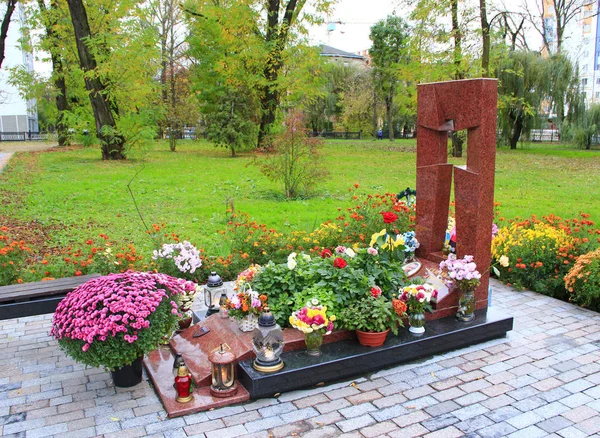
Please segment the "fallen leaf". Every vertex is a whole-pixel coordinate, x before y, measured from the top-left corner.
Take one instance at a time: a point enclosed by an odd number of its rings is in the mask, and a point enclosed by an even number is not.
[[[110,417],[110,420],[113,421],[119,421],[119,418],[114,417]]]
[[[406,406],[407,409],[414,409],[417,407],[415,406]]]
[[[320,382],[315,385],[316,386],[318,387],[319,386],[324,386],[325,383],[324,382]]]
[[[435,376],[434,372],[431,372],[431,376],[434,377],[435,377]]]
[[[323,426],[325,424],[322,422],[317,422],[319,421],[315,422],[319,427]]]
[[[280,393],[276,393],[275,395],[274,393],[274,398],[276,398],[280,396],[282,394]]]
[[[212,407],[214,408],[210,408],[209,411],[212,411],[216,408]]]

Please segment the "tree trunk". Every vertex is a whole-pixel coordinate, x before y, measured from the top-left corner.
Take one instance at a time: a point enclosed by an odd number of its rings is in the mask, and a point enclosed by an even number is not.
[[[464,79],[464,75],[462,71],[462,38],[459,26],[458,17],[458,0],[451,0],[452,28],[454,43],[454,76],[456,80]],[[457,132],[452,132],[452,157],[462,157],[463,147],[463,140],[459,137]]]
[[[455,157],[462,157],[463,151],[463,140],[458,134],[458,132],[452,132],[451,136],[452,146],[452,156]]]
[[[43,0],[38,0],[38,5],[42,14],[47,37],[50,42],[49,49],[51,56],[54,84],[59,93],[55,96],[55,101],[58,113],[56,126],[59,146],[68,146],[70,143],[68,127],[64,121],[65,116],[65,112],[70,110],[70,106],[67,97],[66,83],[62,59],[59,48],[56,43],[60,38],[56,33],[55,28],[58,24],[56,18],[48,22],[47,9]],[[52,0],[50,7],[54,12],[58,11],[58,5],[56,0]]]
[[[524,119],[523,121],[523,115],[517,115],[515,121],[513,128],[513,132],[510,141],[510,148],[513,149],[517,149],[517,145],[523,128]]]
[[[5,42],[7,35],[8,30],[12,15],[15,9],[16,4],[17,0],[8,0],[6,5],[7,9],[6,10],[1,24],[0,31],[0,68],[2,64],[5,57]]]
[[[378,125],[377,104],[377,100],[376,93],[375,80],[373,83],[373,117],[372,121],[373,125],[373,135],[374,139],[378,139]]]
[[[489,24],[487,18],[487,9],[486,0],[480,0],[480,16],[482,36],[482,58],[481,62],[482,70],[482,77],[489,77],[489,68],[490,46],[490,33]]]
[[[392,112],[393,110],[393,92],[389,92],[391,93],[386,97],[385,101],[386,107],[386,112],[388,128],[389,138],[390,141],[394,141],[394,132]]]
[[[102,156],[103,160],[114,159],[125,159],[125,153],[124,146],[125,140],[123,136],[117,132],[116,122],[112,113],[105,86],[99,77],[88,74],[98,67],[93,53],[85,42],[92,38],[86,9],[81,0],[67,0],[75,33],[77,48],[81,67],[85,74],[85,84],[88,92],[94,115],[96,127],[96,133],[101,142]]]

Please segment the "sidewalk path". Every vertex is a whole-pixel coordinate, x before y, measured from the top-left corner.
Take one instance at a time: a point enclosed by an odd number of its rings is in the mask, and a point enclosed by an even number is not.
[[[600,430],[600,314],[531,292],[517,292],[494,281],[493,306],[515,316],[515,329],[504,338],[367,375],[348,381],[313,389],[284,393],[278,398],[263,399],[168,420],[159,400],[146,379],[139,386],[129,389],[115,389],[108,374],[100,369],[87,369],[66,357],[49,336],[51,315],[0,321],[0,435],[35,437],[126,437],[149,436],[222,438],[243,436],[262,437],[420,437],[575,437],[596,436]]]
[[[2,172],[2,171],[12,156],[14,154],[11,152],[0,152],[0,172]]]

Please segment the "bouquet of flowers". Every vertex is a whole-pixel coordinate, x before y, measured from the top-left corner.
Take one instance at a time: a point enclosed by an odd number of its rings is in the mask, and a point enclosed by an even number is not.
[[[259,315],[267,304],[267,296],[259,293],[253,290],[248,286],[245,286],[243,290],[238,292],[225,302],[229,316],[239,320],[243,319],[250,314]]]
[[[481,276],[474,261],[473,256],[467,255],[459,260],[454,253],[450,253],[448,258],[440,263],[440,269],[442,270],[446,284],[450,286],[456,284],[461,291],[463,292],[475,290],[479,286]]]
[[[261,266],[257,264],[253,264],[245,270],[238,274],[237,278],[235,282],[234,290],[243,290],[245,286],[250,284],[256,274],[261,268]]]
[[[315,331],[326,332],[323,334],[329,334],[333,331],[334,327],[333,323],[336,319],[335,315],[327,316],[327,307],[319,305],[319,300],[313,297],[306,305],[299,310],[293,312],[289,318],[289,322],[291,326],[305,333],[311,333]]]
[[[170,244],[163,244],[160,250],[154,250],[152,259],[157,261],[159,265],[159,270],[164,273],[177,277],[184,278],[190,280],[196,280],[194,274],[198,268],[202,267],[202,261],[200,256],[200,252],[194,245],[187,241]]]
[[[432,311],[430,303],[437,299],[438,292],[432,285],[426,284],[411,284],[401,289],[399,299],[406,304],[409,314],[413,314],[424,313],[424,311]]]
[[[372,235],[369,250],[374,249],[378,251],[381,255],[401,262],[413,256],[420,244],[416,238],[414,231],[409,231],[404,233],[400,233],[396,230],[384,228],[379,232]],[[392,225],[398,218],[397,214],[390,212],[383,212],[384,223]]]
[[[53,320],[51,334],[57,340],[60,347],[75,360],[91,366],[103,366],[111,370],[131,363],[140,357],[158,347],[166,334],[170,334],[175,328],[180,315],[177,302],[184,291],[184,281],[163,274],[128,271],[124,273],[110,275],[93,279],[81,285],[71,292],[58,304]]]

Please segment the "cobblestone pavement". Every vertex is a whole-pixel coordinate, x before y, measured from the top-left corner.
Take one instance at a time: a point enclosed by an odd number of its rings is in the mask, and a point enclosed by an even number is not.
[[[0,435],[36,437],[86,437],[91,436],[120,437],[154,436],[222,438],[244,436],[267,437],[300,436],[306,438],[335,436],[354,437],[479,437],[571,437],[600,436],[600,363],[600,315],[532,292],[518,292],[494,282],[493,305],[515,316],[515,329],[504,338],[363,376],[353,380],[312,389],[285,393],[276,399],[265,399],[168,420],[159,400],[147,380],[133,389],[115,389],[108,374],[100,369],[86,369],[67,358],[48,335],[51,315],[0,321]]]

